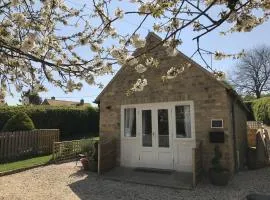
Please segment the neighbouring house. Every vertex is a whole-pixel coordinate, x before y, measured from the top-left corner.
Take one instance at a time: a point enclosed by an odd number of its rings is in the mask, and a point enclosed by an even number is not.
[[[63,100],[56,100],[55,97],[51,97],[51,99],[44,99],[44,102],[43,100],[42,105],[60,106],[91,106],[91,104],[89,103],[84,103],[84,102],[83,98],[81,101],[80,99],[80,102],[69,101]]]
[[[179,51],[176,56],[170,56],[166,47],[160,45],[161,38],[150,32],[146,38],[146,47],[135,50],[135,56],[149,49],[151,56],[159,59],[160,63],[158,67],[149,67],[143,75],[149,82],[142,92],[136,92],[128,96],[126,93],[140,76],[133,67],[123,66],[111,81],[94,101],[99,104],[100,112],[100,143],[99,168],[100,172],[107,170],[115,166],[137,167],[167,169],[192,172],[192,149],[196,147],[197,143],[201,142],[202,167],[206,172],[211,166],[211,161],[214,156],[214,145],[219,145],[223,155],[221,163],[233,173],[244,167],[247,146],[246,113],[246,108],[237,94],[228,84],[218,80],[208,71]],[[161,77],[172,67],[191,64],[183,73],[174,79],[163,81]],[[116,137],[116,145],[102,145],[105,141]]]

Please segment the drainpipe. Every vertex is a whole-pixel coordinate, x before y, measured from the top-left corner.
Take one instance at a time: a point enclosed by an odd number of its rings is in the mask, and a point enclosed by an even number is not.
[[[232,114],[232,127],[233,143],[233,147],[234,157],[234,161],[235,165],[234,166],[235,172],[238,172],[239,166],[237,154],[237,147],[236,140],[235,125],[235,110],[234,105],[236,102],[236,100],[232,100],[231,110]]]

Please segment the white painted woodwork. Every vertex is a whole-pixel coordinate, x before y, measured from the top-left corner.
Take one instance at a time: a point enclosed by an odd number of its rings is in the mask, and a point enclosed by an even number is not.
[[[122,105],[121,108],[121,165],[129,167],[145,167],[150,168],[169,169],[173,169],[177,171],[192,171],[192,150],[195,146],[195,133],[194,106],[193,101],[183,101],[181,102],[174,102],[158,103],[144,104]],[[176,138],[175,107],[175,106],[179,105],[190,105],[191,129],[191,138]],[[169,129],[169,148],[165,147],[158,147],[158,109],[168,109]],[[142,142],[142,110],[151,110],[152,114],[152,147],[143,147]],[[124,108],[136,108],[136,137],[124,137]]]

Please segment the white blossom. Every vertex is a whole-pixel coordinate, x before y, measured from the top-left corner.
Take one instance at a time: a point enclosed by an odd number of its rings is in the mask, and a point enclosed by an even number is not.
[[[148,66],[151,66],[153,64],[154,60],[154,58],[152,57],[148,57],[150,58],[147,58],[145,63],[147,67]]]
[[[162,31],[160,30],[162,29],[160,24],[156,23],[154,23],[153,28],[154,31],[158,32]]]
[[[16,6],[20,4],[20,0],[11,0],[11,6]]]
[[[135,68],[135,70],[139,73],[143,73],[148,69],[142,64],[138,64]]]
[[[124,11],[122,9],[118,8],[115,10],[115,16],[121,19],[122,18],[124,17]]]
[[[112,48],[110,52],[111,56],[117,59],[119,59],[121,57],[122,51],[121,49],[113,48]]]
[[[148,84],[147,81],[147,79],[138,79],[136,83],[135,83],[131,89],[131,90],[135,92],[139,92],[143,91],[144,87]]]
[[[215,71],[213,74],[216,79],[220,81],[222,81],[226,79],[226,76],[224,72],[220,71]]]
[[[184,72],[185,68],[184,67],[180,67],[176,68],[177,67],[171,67],[167,72],[166,78],[168,79],[172,79],[176,77],[177,77],[177,75],[183,72]]]
[[[91,50],[94,52],[98,52],[100,50],[100,46],[96,43],[91,43]]]
[[[214,55],[214,59],[219,60],[221,60],[227,57],[227,55],[219,51],[216,51]]]
[[[21,50],[25,52],[28,52],[32,50],[35,46],[35,40],[31,39],[31,36],[30,38],[28,37],[23,41],[22,45]]]
[[[14,22],[21,26],[24,25],[24,24],[26,20],[25,16],[23,15],[25,14],[19,13],[14,13],[12,16],[14,21],[16,21]]]
[[[127,56],[126,59],[126,63],[131,66],[137,65],[138,64],[138,60],[133,56]]]
[[[131,38],[131,40],[130,40],[132,45],[136,48],[143,48],[144,47],[146,43],[145,39],[141,39],[138,34],[134,34]]]

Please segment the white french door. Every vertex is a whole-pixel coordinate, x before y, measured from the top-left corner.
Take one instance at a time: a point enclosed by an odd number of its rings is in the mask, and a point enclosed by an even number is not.
[[[155,106],[157,107],[141,107],[139,110],[139,129],[141,133],[140,142],[140,152],[139,158],[140,166],[143,167],[155,168],[164,169],[173,169],[172,134],[172,108],[164,106],[162,107]]]

